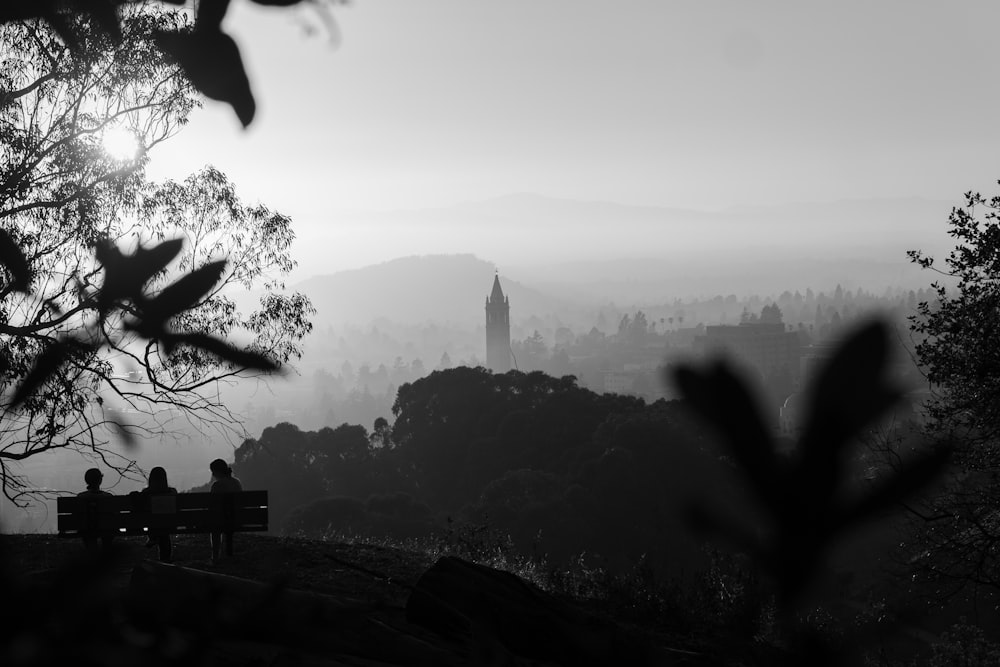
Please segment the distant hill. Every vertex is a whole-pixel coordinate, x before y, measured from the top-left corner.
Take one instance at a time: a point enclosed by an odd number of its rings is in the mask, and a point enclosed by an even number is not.
[[[469,254],[461,255],[437,255],[405,257],[362,268],[313,277],[293,287],[309,297],[318,311],[314,321],[317,326],[338,325],[345,323],[365,324],[381,316],[398,323],[421,323],[429,321],[475,327],[483,324],[485,300],[492,286],[495,269],[493,264]],[[512,305],[512,320],[516,321],[533,314],[540,315],[564,312],[568,307],[567,303],[526,286],[515,279],[500,273],[501,284]]]
[[[790,258],[762,261],[747,257],[718,263],[641,258],[602,261],[558,262],[542,266],[511,266],[524,281],[552,296],[583,305],[602,305],[612,302],[622,306],[668,303],[675,299],[710,298],[716,295],[758,296],[776,296],[786,290],[832,291],[838,283],[846,289],[862,289],[879,292],[888,287],[911,289],[928,286],[933,278],[903,258],[894,262],[865,259],[826,260],[813,257]]]
[[[861,286],[875,288],[891,283],[930,282],[907,265],[906,249],[922,249],[940,257],[954,245],[947,233],[947,217],[954,202],[912,198],[854,200],[733,208],[713,211],[561,199],[522,193],[439,208],[369,212],[335,212],[328,226],[306,230],[295,252],[304,270],[319,274],[331,266],[355,267],[405,255],[468,253],[496,261],[501,271],[538,289],[561,298],[641,301],[719,293],[764,293],[794,285],[821,287],[854,278]]]

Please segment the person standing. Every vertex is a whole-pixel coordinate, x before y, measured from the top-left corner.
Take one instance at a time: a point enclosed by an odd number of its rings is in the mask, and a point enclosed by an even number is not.
[[[210,468],[213,479],[211,492],[223,494],[240,492],[244,489],[239,479],[234,476],[231,468],[222,458],[211,461]],[[224,542],[226,557],[233,557],[233,530],[225,530],[211,533],[212,559],[214,563],[219,561]]]
[[[112,494],[100,488],[103,478],[103,473],[97,468],[90,468],[85,473],[84,477],[86,485],[86,490],[78,494],[79,498],[92,499],[112,496]],[[83,534],[84,546],[88,549],[96,548],[98,535],[93,530],[85,530]],[[100,535],[102,549],[106,552],[111,549],[113,535]],[[95,502],[95,507],[88,507],[87,516],[96,520],[97,511]]]

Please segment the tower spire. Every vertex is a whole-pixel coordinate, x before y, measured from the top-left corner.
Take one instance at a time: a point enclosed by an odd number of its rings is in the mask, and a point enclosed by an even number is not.
[[[496,373],[505,373],[511,369],[509,300],[504,294],[500,284],[498,270],[495,270],[495,274],[492,289],[486,303],[486,350],[487,366]]]
[[[504,296],[499,280],[498,271],[495,276],[490,296],[490,302],[504,302]]]

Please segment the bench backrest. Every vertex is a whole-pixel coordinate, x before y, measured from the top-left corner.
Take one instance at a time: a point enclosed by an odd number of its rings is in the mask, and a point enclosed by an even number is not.
[[[123,496],[83,496],[61,497],[57,499],[57,522],[59,535],[66,537],[90,535],[141,535],[149,532],[196,533],[239,531],[266,531],[268,527],[268,504],[267,491],[244,491],[233,493],[188,493],[165,495],[134,494]]]

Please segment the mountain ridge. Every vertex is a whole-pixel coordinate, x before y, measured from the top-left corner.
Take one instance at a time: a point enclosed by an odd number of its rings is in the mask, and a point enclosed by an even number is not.
[[[920,248],[932,254],[943,254],[952,247],[947,232],[947,220],[954,202],[910,197],[744,207],[710,211],[552,198],[543,195],[517,194],[441,207],[390,211],[334,213],[336,224],[300,228],[300,274],[318,275],[331,265],[356,268],[411,255],[468,254],[489,258],[501,267],[640,258],[652,258],[723,270],[728,263],[749,258],[760,263],[790,260],[807,256],[822,260],[867,260],[906,263],[905,251]]]
[[[407,323],[434,322],[467,326],[482,326],[484,320],[483,309],[497,269],[494,263],[466,253],[441,255],[410,255],[356,269],[314,276],[297,284],[293,288],[309,297],[317,309],[316,323],[322,326],[348,323],[365,324],[380,317]],[[568,306],[563,300],[552,297],[500,272],[501,285],[505,293],[521,312],[556,313],[565,311]]]
[[[724,271],[711,267],[698,268],[653,258],[555,263],[540,267],[513,265],[499,273],[502,288],[511,301],[513,324],[534,317],[544,318],[552,315],[568,320],[612,303],[625,307],[649,307],[678,299],[707,298],[724,295],[775,297],[785,290],[831,291],[839,283],[846,289],[883,290],[887,287],[914,288],[927,285],[919,268],[905,261],[885,262],[864,259],[823,261],[811,256],[757,265],[752,259],[731,262]],[[498,265],[469,253],[406,256],[359,268],[314,276],[293,286],[311,299],[318,311],[314,321],[317,326],[366,325],[381,318],[403,324],[455,324],[472,330],[483,326],[485,305]]]

